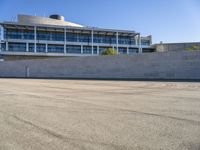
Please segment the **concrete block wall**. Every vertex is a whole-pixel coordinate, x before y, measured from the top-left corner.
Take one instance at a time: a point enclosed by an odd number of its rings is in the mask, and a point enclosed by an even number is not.
[[[154,46],[157,52],[173,51],[179,51],[188,50],[186,49],[190,48],[195,45],[196,46],[200,47],[200,42],[195,42],[191,43],[171,43],[155,44]]]
[[[133,55],[104,56],[90,57],[82,57],[60,58],[51,59],[43,60],[33,60],[11,61],[0,62],[0,77],[24,77],[28,76],[34,78],[81,78],[86,79],[90,78],[103,79],[188,79],[200,79],[200,51],[181,51],[177,52],[152,53]]]

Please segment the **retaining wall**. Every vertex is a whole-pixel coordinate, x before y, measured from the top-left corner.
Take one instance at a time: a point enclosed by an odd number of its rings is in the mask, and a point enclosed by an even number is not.
[[[79,78],[86,79],[90,78],[103,79],[200,79],[200,51],[194,51],[190,52],[186,51],[181,51],[179,52],[170,52],[154,53],[133,55],[133,56],[128,55],[108,56],[86,57],[60,58],[51,59],[43,60],[32,60],[10,61],[0,62],[0,77],[24,77],[28,76],[32,78]]]
[[[196,46],[200,47],[200,42],[194,42],[192,43],[171,43],[155,44],[154,46],[157,52],[161,52],[172,51],[178,51],[189,50],[187,49],[193,47],[191,46]]]

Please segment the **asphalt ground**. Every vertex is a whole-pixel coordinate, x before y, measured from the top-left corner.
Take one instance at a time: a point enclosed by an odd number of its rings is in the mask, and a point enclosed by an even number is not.
[[[161,82],[139,81],[115,81],[59,80],[9,79],[0,79],[0,150],[96,150],[200,150],[200,82]]]

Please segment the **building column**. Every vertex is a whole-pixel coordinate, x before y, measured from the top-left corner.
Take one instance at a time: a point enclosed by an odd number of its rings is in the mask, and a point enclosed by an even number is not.
[[[34,26],[34,53],[38,52],[37,51],[37,28],[38,27]]]
[[[119,35],[117,31],[116,34],[116,47],[117,53],[119,53],[119,49],[118,48],[119,43],[118,38],[119,40]]]
[[[48,44],[46,42],[45,47],[45,52],[48,53]]]
[[[142,49],[141,40],[141,35],[139,33],[139,53],[142,53]]]
[[[127,47],[127,54],[129,54],[129,47]]]
[[[64,30],[64,53],[66,54],[67,53],[66,48],[66,27]]]
[[[97,54],[99,55],[100,54],[99,51],[99,44],[97,47]]]
[[[29,43],[27,41],[26,46],[26,52],[29,52]]]
[[[2,44],[0,40],[0,53],[2,50]]]
[[[92,51],[92,56],[94,53],[94,33],[93,28],[91,34],[91,39]]]
[[[81,54],[83,54],[83,45],[81,45]]]
[[[6,51],[8,51],[9,47],[8,46],[8,42],[6,42]]]
[[[136,35],[135,38],[135,45],[138,46],[138,35]]]

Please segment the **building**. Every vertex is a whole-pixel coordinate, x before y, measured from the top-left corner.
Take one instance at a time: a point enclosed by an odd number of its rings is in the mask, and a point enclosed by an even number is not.
[[[113,48],[117,50],[118,54],[131,54],[147,52],[151,52],[154,50],[151,48],[152,40],[152,36],[141,37],[140,33],[133,31],[122,30],[106,29],[85,26],[70,22],[64,20],[64,17],[59,15],[52,15],[48,18],[35,16],[23,15],[18,15],[17,22],[6,22],[0,23],[0,53],[1,57],[7,57],[12,56],[17,57],[21,56],[23,57],[27,56],[31,57],[54,56],[95,56],[99,55],[108,48]]]

